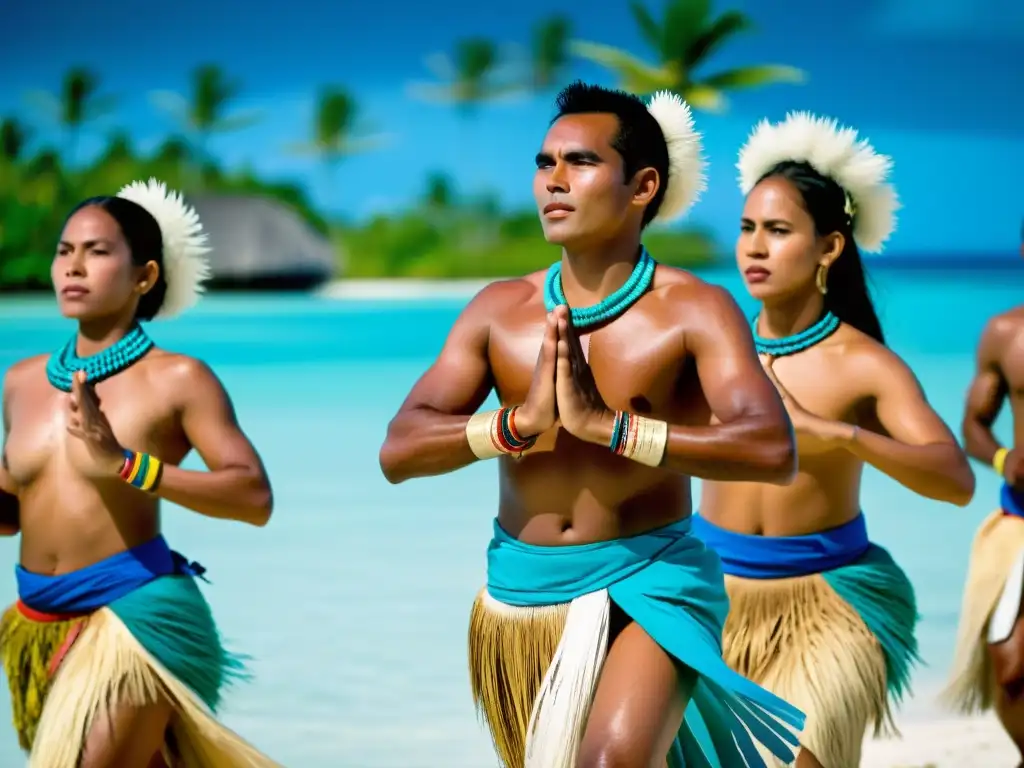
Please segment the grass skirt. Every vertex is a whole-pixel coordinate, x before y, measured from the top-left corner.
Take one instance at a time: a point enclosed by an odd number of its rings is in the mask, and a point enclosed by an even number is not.
[[[22,748],[30,753],[29,768],[77,768],[91,727],[121,705],[144,707],[166,697],[174,710],[163,754],[171,768],[280,768],[276,764],[214,718],[224,685],[245,674],[241,661],[223,650],[209,607],[191,576],[167,576],[155,580],[87,616],[63,620],[43,617],[17,604],[8,609],[0,622],[0,651],[11,692],[14,723]]]
[[[973,542],[966,584],[964,589],[957,644],[949,682],[942,695],[943,702],[956,711],[967,714],[987,711],[993,706],[997,694],[996,683],[987,650],[987,637],[993,613],[1007,583],[1011,570],[1024,547],[1024,519],[1015,515],[1006,514],[1000,509],[988,516],[981,525]]]
[[[915,599],[909,580],[884,549],[872,547],[862,558],[849,565],[820,574],[778,579],[752,579],[726,575],[726,586],[731,604],[723,635],[724,658],[732,668],[804,711],[808,719],[799,740],[828,768],[858,768],[864,736],[870,725],[877,735],[885,731],[895,732],[890,706],[908,687],[911,668],[918,655],[914,633],[917,617]],[[769,765],[784,765],[761,750]]]

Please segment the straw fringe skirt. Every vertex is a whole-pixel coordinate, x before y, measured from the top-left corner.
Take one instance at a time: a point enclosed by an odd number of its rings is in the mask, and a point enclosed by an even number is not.
[[[114,611],[105,607],[82,619],[38,622],[28,618],[16,607],[10,607],[0,622],[0,651],[11,689],[14,720],[22,748],[30,752],[29,768],[78,768],[90,729],[121,706],[144,707],[166,697],[174,708],[169,737],[162,752],[170,768],[279,768],[278,764],[265,756],[215,719],[210,707],[145,649]]]
[[[876,733],[893,727],[887,694],[887,665],[882,645],[855,609],[834,590],[822,575],[815,575],[773,580],[755,580],[726,575],[726,586],[730,599],[730,610],[723,632],[724,659],[732,668],[805,712],[808,720],[799,740],[813,753],[826,768],[856,768],[860,765],[862,745],[867,726],[873,723]],[[767,766],[785,765],[761,748]]]
[[[484,589],[477,595],[471,614],[469,640],[469,657],[471,688],[477,710],[489,729],[500,764],[506,768],[521,768],[532,763],[528,754],[528,733],[535,742],[536,736],[531,734],[543,689],[551,685],[550,672],[566,627],[570,608],[580,601],[540,607],[515,607],[496,601]],[[566,765],[572,765],[582,734],[606,648],[597,648],[586,680],[572,690],[555,692],[565,705],[569,699],[576,710],[574,733],[564,734],[567,748],[562,750]]]
[[[1024,549],[1024,519],[996,510],[984,520],[974,539],[963,597],[957,644],[949,683],[942,695],[943,702],[955,710],[967,714],[985,711],[992,707],[997,696],[996,682],[987,650],[989,632],[994,613],[1015,566],[1019,567],[1018,558]]]

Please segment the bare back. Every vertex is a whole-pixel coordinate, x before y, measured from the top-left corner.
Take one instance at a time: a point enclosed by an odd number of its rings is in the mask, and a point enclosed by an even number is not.
[[[842,422],[908,443],[921,445],[933,442],[955,443],[954,436],[928,404],[917,381],[907,366],[886,347],[845,323],[835,334],[812,348],[795,355],[776,359],[772,369],[803,410],[829,421]],[[798,477],[788,486],[748,483],[704,482],[700,513],[715,524],[737,532],[773,536],[802,535],[833,528],[852,520],[861,512],[860,497],[864,461],[843,447],[826,446],[797,434]]]
[[[84,476],[76,469],[75,454],[88,449],[67,432],[68,394],[49,385],[45,370],[47,355],[23,360],[7,371],[5,382],[7,434],[5,449],[8,478],[16,490],[20,505],[21,565],[34,572],[52,574],[71,572],[150,539],[159,532],[158,500],[131,487],[118,479],[97,481]],[[187,387],[194,360],[154,348],[140,361],[114,377],[98,383],[95,388],[104,413],[122,444],[132,449],[157,455],[170,464],[179,464],[191,448],[181,424],[181,392]]]

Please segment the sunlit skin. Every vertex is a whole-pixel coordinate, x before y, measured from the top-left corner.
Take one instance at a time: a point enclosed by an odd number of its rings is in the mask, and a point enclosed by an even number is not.
[[[915,376],[897,355],[865,334],[844,323],[832,336],[806,351],[774,360],[765,357],[762,362],[786,404],[797,438],[799,469],[794,483],[784,486],[753,482],[704,482],[700,513],[719,526],[749,535],[792,536],[830,529],[852,520],[861,512],[861,479],[864,463],[870,464],[918,494],[964,507],[972,499],[975,478],[952,433],[930,406]],[[778,338],[794,334],[813,324],[823,313],[823,298],[814,281],[819,265],[832,265],[846,246],[841,232],[818,234],[797,189],[782,178],[768,178],[755,187],[745,201],[736,248],[737,266],[751,295],[762,303],[758,331],[764,337]],[[796,764],[802,768],[815,768],[820,765],[811,753],[803,749]]]
[[[213,372],[199,360],[155,348],[130,368],[93,386],[80,378],[69,395],[48,384],[45,368],[49,353],[22,360],[7,370],[3,386],[4,443],[0,487],[0,509],[7,534],[21,533],[20,562],[26,569],[43,574],[62,574],[77,570],[152,539],[161,530],[157,498],[130,487],[118,476],[125,447],[159,456],[166,464],[158,496],[208,516],[264,525],[273,507],[270,485],[258,454],[238,425],[230,399]],[[116,342],[130,327],[140,297],[152,287],[159,273],[155,261],[136,267],[116,220],[99,207],[88,207],[74,214],[63,229],[51,271],[61,313],[79,322],[78,355],[91,355]],[[164,764],[157,755],[172,713],[167,701],[147,708],[118,710],[95,724],[87,740],[83,767],[153,768]],[[193,448],[211,471],[181,471],[177,466]]]
[[[975,375],[970,385],[962,428],[965,447],[970,456],[990,467],[1000,445],[993,433],[993,426],[1005,403],[1009,402],[1013,423],[1013,441],[1003,467],[1003,480],[1019,491],[1024,492],[1024,305],[992,318],[986,325],[977,350]],[[1019,616],[1009,638],[1003,642],[989,645],[988,650],[999,691],[995,701],[995,709],[1000,720],[1024,758],[1024,621]]]
[[[548,315],[543,300],[544,271],[490,285],[473,299],[456,322],[438,359],[416,384],[391,423],[379,460],[390,482],[451,472],[476,461],[465,439],[465,424],[495,388],[504,404],[522,404],[515,425],[523,435],[540,435],[536,447],[520,460],[499,458],[500,488],[498,519],[506,531],[524,542],[552,547],[633,536],[690,515],[690,475],[786,482],[793,475],[792,443],[783,407],[754,355],[744,317],[727,293],[681,270],[658,266],[652,289],[613,323],[577,335],[563,307]],[[534,192],[546,239],[562,247],[562,285],[570,306],[595,305],[624,283],[637,260],[643,211],[661,184],[656,169],[645,168],[626,180],[621,156],[611,147],[618,119],[604,114],[562,116],[549,130],[538,153]],[[580,766],[660,766],[679,727],[694,677],[677,666],[645,632],[619,612],[580,754]],[[612,455],[608,448],[616,408],[667,420],[672,426],[664,464],[656,470]],[[550,204],[567,206],[569,210],[551,210]]]

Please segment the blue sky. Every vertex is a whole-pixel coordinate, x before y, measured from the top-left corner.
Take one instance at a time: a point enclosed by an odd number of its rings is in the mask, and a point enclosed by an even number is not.
[[[540,0],[520,0],[500,14],[500,6],[460,0],[322,5],[303,0],[283,4],[257,0],[240,5],[219,0],[189,0],[156,6],[123,0],[93,4],[7,0],[0,9],[0,115],[13,114],[33,124],[37,142],[55,141],[57,134],[26,102],[26,90],[55,89],[68,66],[86,63],[101,76],[106,90],[119,96],[119,111],[84,140],[82,152],[96,152],[111,128],[126,129],[144,149],[157,145],[176,128],[172,122],[152,106],[148,93],[158,89],[186,90],[188,71],[199,63],[216,62],[245,83],[239,108],[259,108],[263,119],[251,128],[215,139],[211,149],[227,166],[251,166],[265,175],[302,180],[320,206],[357,218],[401,207],[420,195],[428,171],[445,170],[467,191],[492,191],[508,205],[529,205],[532,159],[551,113],[551,96],[487,106],[471,120],[461,120],[447,107],[417,102],[407,92],[410,81],[431,79],[424,59],[468,35],[485,35],[507,44],[526,44],[531,25],[552,7]],[[724,116],[696,115],[710,165],[709,189],[689,220],[709,228],[724,245],[734,239],[741,203],[734,172],[736,153],[754,123],[762,117],[781,118],[789,109],[809,109],[854,125],[895,162],[894,181],[905,206],[889,252],[926,257],[976,252],[1013,254],[1018,248],[1024,207],[1020,190],[1024,158],[1024,3],[1007,0],[871,0],[833,5],[805,0],[741,1],[717,5],[751,12],[759,28],[720,52],[711,68],[758,62],[790,63],[809,72],[807,83],[735,94]],[[347,160],[330,185],[314,163],[288,152],[288,145],[308,137],[318,88],[338,84],[356,94],[366,117],[389,141],[379,150]],[[624,1],[574,11],[575,36],[644,52]],[[613,85],[601,69],[578,62],[568,75]],[[657,11],[662,0],[646,0]]]

